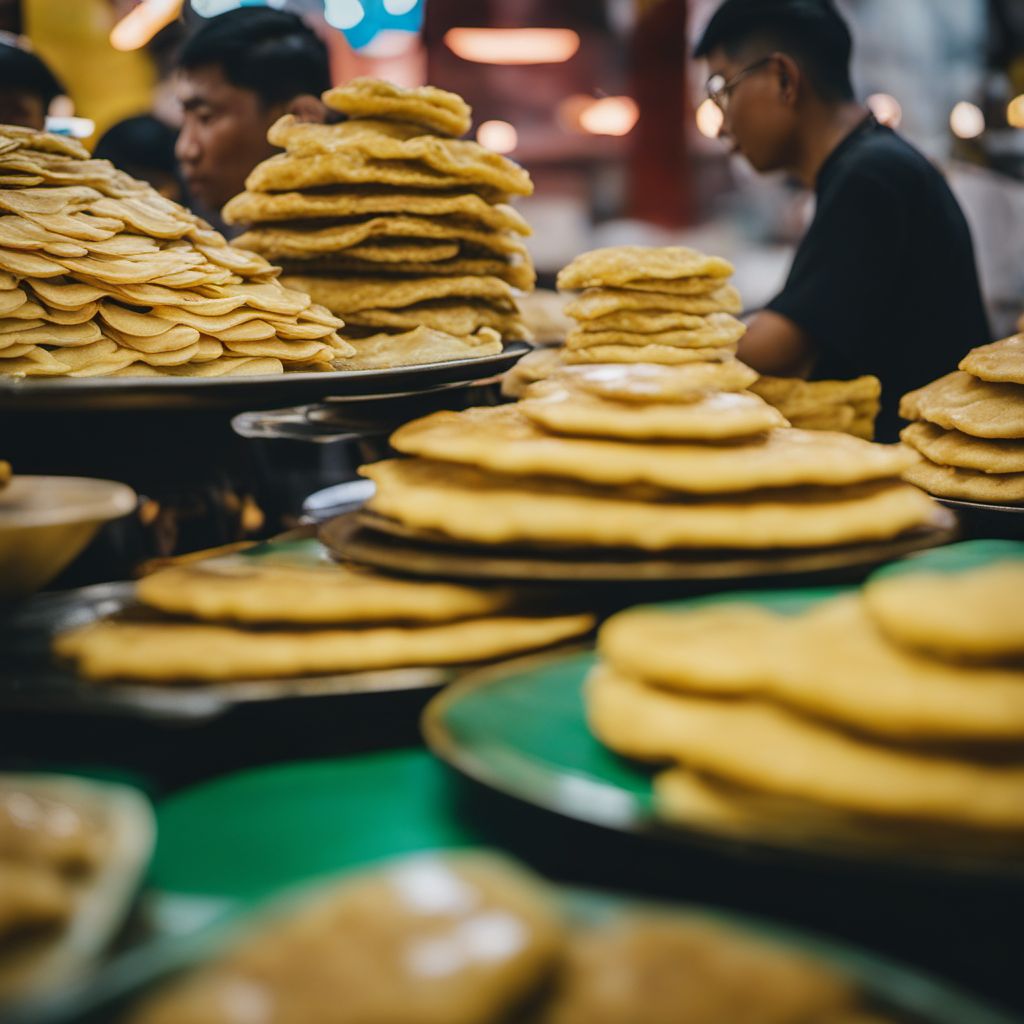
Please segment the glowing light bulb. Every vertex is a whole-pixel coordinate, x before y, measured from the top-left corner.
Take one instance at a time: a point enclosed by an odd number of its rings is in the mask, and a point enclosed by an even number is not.
[[[625,96],[611,96],[596,100],[579,114],[580,125],[587,133],[616,136],[622,136],[628,134],[636,124],[639,116],[639,108],[632,98]]]
[[[707,97],[698,107],[696,111],[696,122],[699,132],[706,137],[713,139],[718,137],[724,122],[724,113],[713,100]]]
[[[444,36],[445,43],[458,57],[469,61],[492,64],[536,64],[565,62],[576,53],[580,44],[580,36],[572,29],[542,28],[518,29],[472,28],[451,28]]]
[[[950,119],[950,127],[954,134],[960,139],[970,139],[977,138],[985,131],[986,125],[984,114],[978,106],[966,101],[961,101],[955,105],[951,112]]]
[[[895,97],[885,93],[875,93],[867,98],[866,104],[880,123],[895,129],[901,124],[903,112],[901,105]]]
[[[476,132],[477,141],[486,148],[499,153],[510,153],[518,146],[518,134],[516,129],[511,123],[500,120],[489,120],[481,123]]]

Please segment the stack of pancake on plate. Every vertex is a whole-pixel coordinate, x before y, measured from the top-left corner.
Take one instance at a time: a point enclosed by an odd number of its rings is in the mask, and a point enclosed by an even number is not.
[[[725,360],[677,365],[571,365],[527,390],[524,398],[514,405],[436,413],[401,427],[390,439],[395,450],[412,458],[386,460],[362,468],[378,487],[369,508],[408,527],[431,531],[438,537],[476,544],[550,545],[662,551],[674,549],[804,549],[889,539],[929,521],[935,505],[922,491],[899,480],[899,474],[915,461],[915,454],[901,446],[878,445],[844,434],[790,429],[779,411],[745,389],[757,375],[731,356]]]
[[[343,368],[369,369],[500,353],[502,340],[526,336],[515,303],[516,289],[530,290],[536,277],[521,236],[531,233],[527,223],[506,202],[511,195],[528,195],[533,187],[527,172],[510,160],[460,136],[469,129],[471,110],[459,96],[433,87],[403,89],[382,81],[358,79],[324,94],[325,104],[349,117],[342,124],[303,124],[288,115],[271,127],[268,139],[286,150],[256,167],[247,180],[247,191],[228,202],[223,214],[229,222],[255,225],[236,242],[286,266],[289,282],[343,317],[356,351]]]
[[[690,912],[669,913],[617,907],[589,918],[571,914],[570,904],[536,877],[494,855],[464,852],[407,856],[343,880],[320,885],[282,909],[265,913],[253,934],[237,940],[212,961],[143,1000],[127,1018],[128,1024],[235,1024],[243,1019],[237,1008],[273,1006],[275,1022],[400,1022],[404,1024],[622,1024],[626,1022],[718,1024],[884,1024],[887,1018],[866,1010],[856,983],[812,956]]]
[[[617,752],[643,760],[675,763],[655,779],[662,812],[672,819],[762,835],[913,840],[925,846],[928,829],[961,831],[974,839],[1005,842],[1019,850],[1024,839],[1024,672],[1020,666],[1024,651],[1024,543],[999,544],[1008,557],[974,566],[955,545],[878,571],[863,588],[817,602],[796,615],[773,611],[753,600],[698,602],[688,609],[635,609],[610,618],[599,635],[602,661],[586,683],[587,714],[595,736]]]
[[[22,128],[0,125],[0,374],[15,376],[219,376],[281,373],[284,369],[331,369],[332,360],[353,351],[336,333],[343,322],[312,302],[308,295],[284,288],[275,278],[280,271],[255,254],[230,246],[222,236],[182,207],[102,160],[95,160],[75,141]]]
[[[310,557],[308,546],[256,554],[227,555],[159,571],[138,582],[139,609],[58,635],[54,647],[57,656],[72,660],[80,675],[93,680],[133,679],[164,683],[282,678],[406,667],[473,663],[540,648],[589,632],[594,619],[584,614],[547,615],[509,589],[477,588],[453,584],[410,581],[337,565],[320,552]]]
[[[874,437],[875,423],[880,407],[881,383],[877,377],[868,375],[848,380],[832,380],[808,381],[796,378],[760,377],[749,389],[780,410],[793,427],[811,430],[833,430],[846,432],[871,441]]]
[[[901,440],[919,451],[924,459],[907,471],[905,478],[939,497],[1000,505],[1024,505],[1024,333],[973,350],[960,362],[958,370],[902,397],[900,415],[915,422],[901,431]]]

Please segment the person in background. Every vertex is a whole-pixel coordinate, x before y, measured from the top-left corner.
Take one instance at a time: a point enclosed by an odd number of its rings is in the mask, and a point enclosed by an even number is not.
[[[170,127],[151,115],[141,115],[126,119],[111,127],[98,141],[93,154],[97,159],[107,159],[117,167],[138,179],[145,180],[164,196],[177,202],[183,202],[184,192],[175,156],[176,133]]]
[[[324,121],[326,112],[319,95],[331,86],[327,47],[298,16],[273,9],[252,7],[233,10],[206,21],[184,44],[178,61],[177,92],[183,108],[183,123],[176,143],[176,154],[189,195],[202,214],[219,222],[215,215],[230,198],[242,191],[249,171],[276,151],[266,140],[267,129],[286,112],[306,121]]]
[[[64,88],[45,63],[37,55],[5,40],[0,40],[0,124],[8,124],[43,130],[48,109],[53,100],[64,93]]]
[[[727,0],[716,10],[694,52],[708,63],[707,93],[723,112],[722,137],[760,173],[784,170],[817,195],[814,219],[799,246],[783,291],[751,319],[738,356],[762,374],[827,379],[873,374],[882,381],[882,407],[877,426],[879,440],[896,440],[899,396],[952,370],[968,349],[991,341],[969,229],[960,207],[937,168],[898,134],[880,124],[854,97],[849,72],[852,38],[832,0]]]

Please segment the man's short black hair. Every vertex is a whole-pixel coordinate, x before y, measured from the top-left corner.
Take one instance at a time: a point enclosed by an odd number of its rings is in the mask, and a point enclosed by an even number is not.
[[[0,42],[0,89],[17,91],[38,97],[42,102],[44,113],[54,98],[64,94],[64,88],[42,59],[33,53],[10,44]]]
[[[226,79],[237,87],[256,92],[266,106],[287,101],[304,94],[319,95],[331,87],[328,55],[325,44],[297,15],[277,10],[251,7],[232,10],[208,20],[185,43],[179,56],[179,66],[188,70],[213,65],[221,68]]]
[[[774,50],[788,54],[799,64],[822,99],[833,101],[849,100],[854,97],[849,70],[852,42],[848,26],[831,0],[725,0],[712,17],[693,53],[697,57],[705,57],[720,47],[732,58],[746,51],[763,50],[764,56]]]

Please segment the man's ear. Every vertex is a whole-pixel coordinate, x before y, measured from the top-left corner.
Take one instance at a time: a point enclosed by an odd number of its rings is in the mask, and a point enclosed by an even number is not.
[[[326,121],[326,108],[319,98],[311,94],[302,94],[294,98],[286,105],[285,112],[293,115],[299,121],[303,122],[322,123]]]
[[[795,105],[800,93],[803,83],[803,74],[799,64],[788,55],[783,53],[772,54],[778,63],[780,94],[785,102],[790,105]]]

